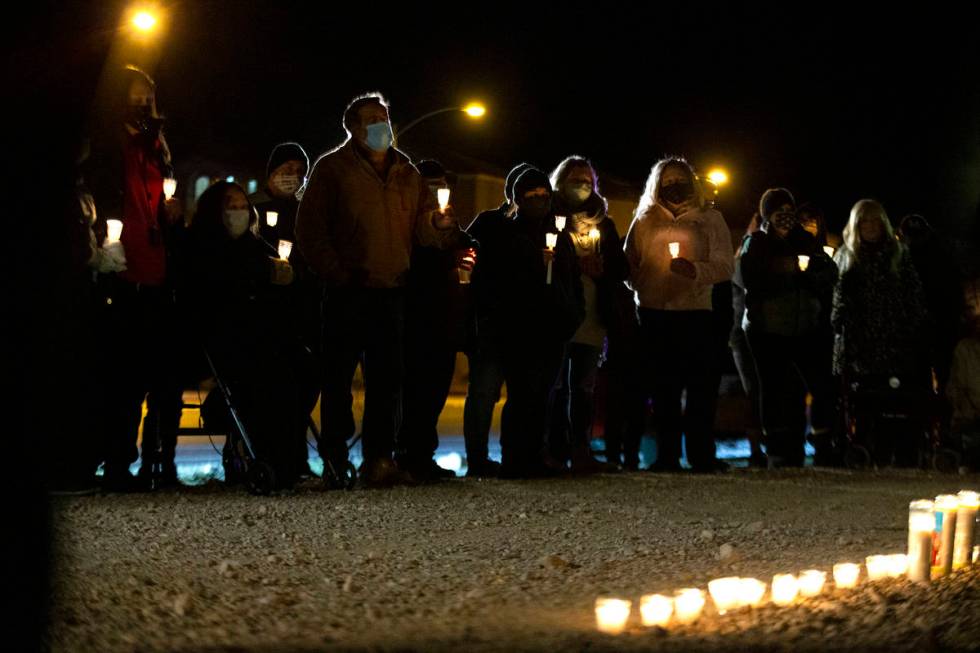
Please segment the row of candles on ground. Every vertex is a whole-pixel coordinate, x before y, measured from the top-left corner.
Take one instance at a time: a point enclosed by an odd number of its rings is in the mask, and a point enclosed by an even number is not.
[[[935,501],[921,500],[910,502],[908,554],[872,555],[865,559],[868,580],[873,581],[907,575],[910,580],[924,582],[978,562],[980,547],[974,544],[976,523],[980,497],[977,492],[963,491],[956,495],[940,495]],[[642,596],[639,606],[641,623],[648,627],[691,623],[699,618],[707,602],[705,590],[697,588],[683,588],[672,596],[655,594]],[[708,592],[719,615],[743,607],[757,607],[763,604],[767,589],[767,583],[754,578],[726,577],[708,582]],[[769,588],[771,603],[780,606],[792,605],[799,597],[815,597],[824,592],[828,572],[812,569],[798,574],[775,574]],[[627,626],[632,609],[632,600],[602,597],[596,600],[595,611],[598,630],[612,634],[622,633]],[[849,589],[858,586],[861,570],[858,563],[843,562],[833,565],[834,586],[838,589]]]

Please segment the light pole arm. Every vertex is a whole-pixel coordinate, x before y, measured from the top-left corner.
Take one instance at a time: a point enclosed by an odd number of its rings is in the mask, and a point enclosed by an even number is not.
[[[396,142],[402,136],[411,129],[423,121],[433,116],[447,112],[460,111],[461,107],[446,107],[428,113],[412,121],[403,128],[397,130],[394,137]]]

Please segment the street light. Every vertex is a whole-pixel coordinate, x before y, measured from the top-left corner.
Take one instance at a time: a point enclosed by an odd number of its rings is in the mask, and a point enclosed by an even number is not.
[[[464,113],[472,119],[480,119],[486,114],[487,110],[484,104],[477,102],[472,102],[462,107],[457,106],[449,107],[445,107],[428,113],[412,121],[403,128],[397,130],[394,137],[396,146],[398,140],[411,129],[423,121],[429,118],[443,113],[459,111]]]
[[[157,19],[154,15],[147,11],[137,11],[133,16],[132,21],[132,25],[139,31],[143,33],[149,33],[154,29],[157,23]]]
[[[710,170],[707,176],[708,178],[715,186],[719,187],[728,183],[729,177],[727,172],[720,168],[715,168]]]

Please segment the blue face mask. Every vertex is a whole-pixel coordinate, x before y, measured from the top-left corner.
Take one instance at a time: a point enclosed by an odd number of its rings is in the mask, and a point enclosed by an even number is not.
[[[391,146],[393,139],[392,133],[388,122],[377,122],[367,125],[366,130],[367,132],[366,143],[368,147],[377,152],[384,152]]]

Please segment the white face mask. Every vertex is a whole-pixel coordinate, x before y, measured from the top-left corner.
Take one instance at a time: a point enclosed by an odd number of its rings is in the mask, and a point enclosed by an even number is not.
[[[250,220],[250,212],[246,209],[238,210],[226,210],[223,212],[222,221],[227,231],[232,238],[236,239],[243,235],[248,228]]]
[[[588,184],[581,183],[569,185],[565,189],[564,194],[567,199],[575,203],[583,203],[592,193],[592,187]]]
[[[272,184],[281,194],[293,196],[300,186],[300,179],[298,175],[292,174],[280,174],[274,176],[272,180]]]

